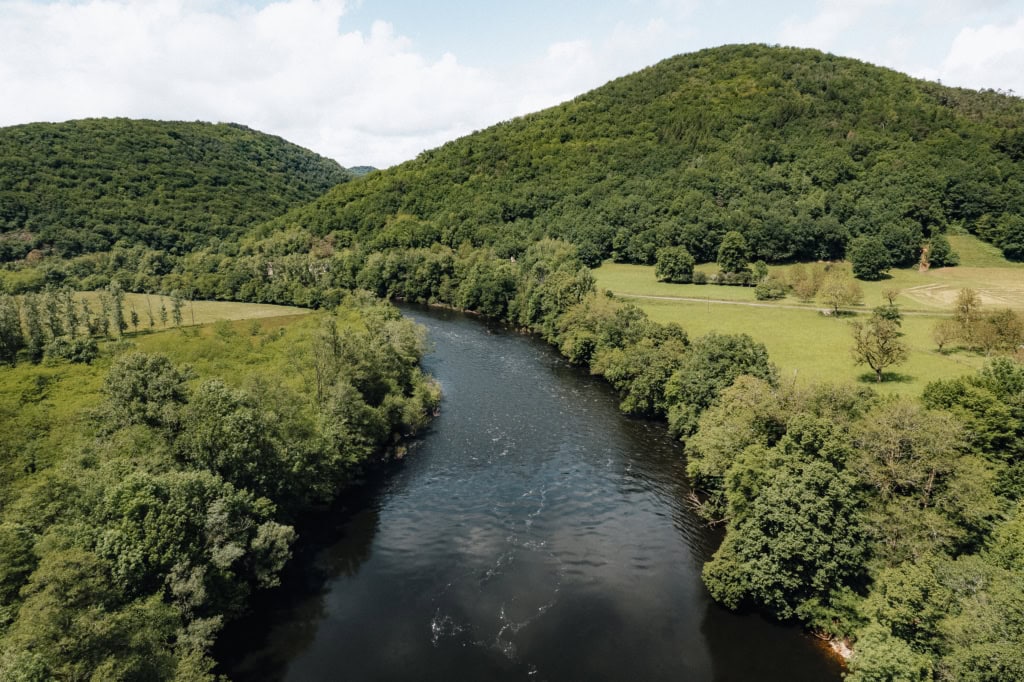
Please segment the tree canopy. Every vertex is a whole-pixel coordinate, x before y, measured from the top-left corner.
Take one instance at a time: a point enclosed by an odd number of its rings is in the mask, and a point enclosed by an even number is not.
[[[0,128],[0,262],[22,258],[33,249],[52,249],[64,257],[105,250],[118,243],[183,253],[220,240],[235,240],[253,226],[315,198],[331,187],[353,177],[337,163],[284,140],[239,125],[118,119],[88,119],[61,123],[36,123]]]

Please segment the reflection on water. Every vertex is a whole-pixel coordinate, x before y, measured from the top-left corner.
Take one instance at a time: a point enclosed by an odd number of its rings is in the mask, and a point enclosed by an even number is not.
[[[681,450],[660,425],[624,418],[606,385],[568,366],[544,344],[455,314],[411,308],[405,312],[427,326],[435,350],[425,359],[426,369],[441,381],[445,396],[440,416],[402,464],[357,492],[329,526],[305,532],[303,549],[289,570],[284,587],[261,600],[254,616],[228,629],[221,652],[227,673],[235,680],[783,680],[839,680],[838,667],[799,631],[726,612],[711,602],[700,580],[700,568],[718,541],[685,507],[688,490]]]

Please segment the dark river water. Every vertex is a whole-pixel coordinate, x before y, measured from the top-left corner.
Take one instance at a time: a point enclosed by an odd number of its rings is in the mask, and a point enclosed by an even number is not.
[[[407,308],[403,312],[428,327],[433,348],[423,365],[443,385],[442,413],[399,465],[366,484],[330,522],[308,530],[281,587],[258,601],[254,615],[226,630],[218,655],[233,680],[355,680],[551,680],[760,680],[796,682],[840,679],[840,669],[815,640],[755,616],[732,614],[712,603],[700,580],[700,568],[719,541],[686,506],[688,490],[680,445],[668,438],[662,425],[625,418],[608,386],[571,367],[542,342],[453,313]]]

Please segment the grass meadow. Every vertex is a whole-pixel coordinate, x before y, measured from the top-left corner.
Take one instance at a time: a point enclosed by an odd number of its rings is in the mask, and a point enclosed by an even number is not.
[[[222,320],[240,320],[270,318],[294,315],[309,314],[310,310],[296,307],[265,304],[242,303],[219,301],[185,301],[182,310],[182,326],[201,325]],[[152,313],[155,324],[151,329],[160,330],[173,327],[171,316],[172,305],[170,297],[156,294],[142,294],[126,293],[125,298],[125,319],[129,319],[130,311],[134,308],[140,318],[139,330],[150,329],[149,314]],[[83,292],[75,296],[87,300],[96,312],[100,309],[98,292]],[[166,308],[168,319],[166,326],[161,323],[159,312],[162,303]]]
[[[820,314],[827,306],[819,302],[804,303],[792,296],[775,302],[757,301],[752,287],[676,284],[657,281],[654,267],[607,262],[593,271],[598,285],[638,304],[656,322],[677,322],[693,337],[711,332],[746,333],[764,344],[784,377],[800,382],[868,382],[884,393],[918,394],[929,381],[972,373],[986,364],[987,358],[977,353],[958,350],[939,353],[930,333],[938,319],[951,315],[953,302],[961,288],[978,290],[984,308],[991,310],[1006,308],[1024,311],[1024,264],[1007,262],[996,248],[968,235],[952,235],[949,240],[961,258],[961,266],[920,272],[915,268],[890,271],[888,278],[878,282],[861,282],[865,300],[856,308],[866,313],[885,302],[885,291],[899,291],[895,301],[907,314],[903,321],[904,340],[910,352],[908,362],[886,371],[886,381],[879,386],[867,365],[856,365],[851,355],[852,340],[848,316],[837,318]],[[715,264],[705,264],[697,267],[710,275],[718,270]],[[768,269],[784,276],[791,264]]]

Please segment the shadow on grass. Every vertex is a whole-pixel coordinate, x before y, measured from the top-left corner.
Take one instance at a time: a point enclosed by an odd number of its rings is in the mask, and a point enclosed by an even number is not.
[[[897,383],[906,384],[913,383],[915,379],[913,376],[895,372],[882,372],[882,383]],[[880,382],[877,381],[877,375],[873,372],[867,372],[858,376],[858,382],[876,385]]]

